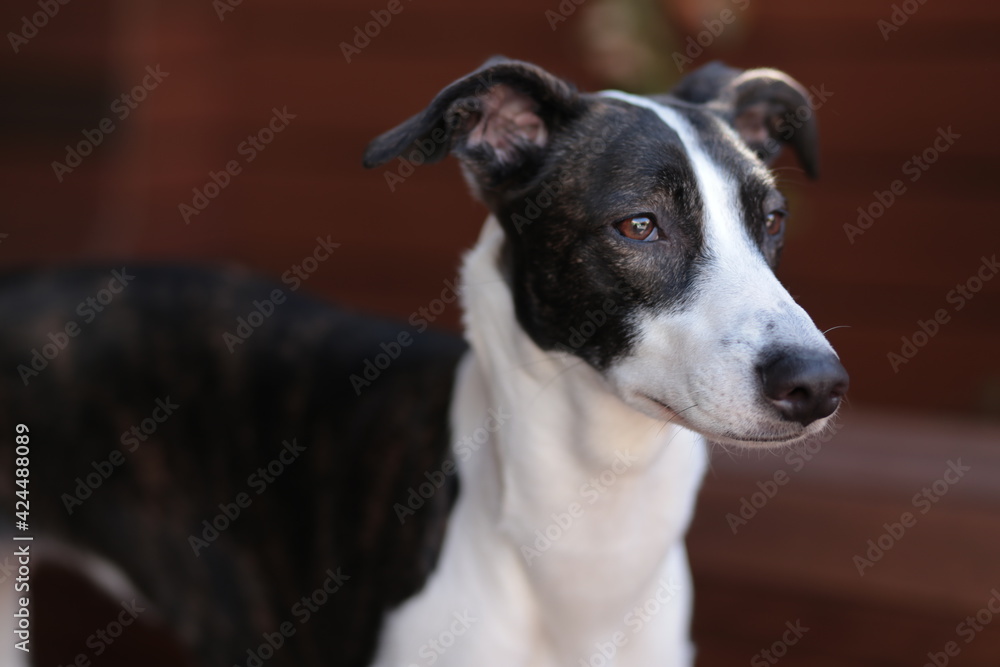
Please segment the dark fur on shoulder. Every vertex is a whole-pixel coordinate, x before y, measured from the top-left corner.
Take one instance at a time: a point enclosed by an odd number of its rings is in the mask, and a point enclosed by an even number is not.
[[[428,331],[421,335],[358,397],[348,378],[400,333],[397,325],[364,319],[286,289],[287,300],[231,354],[222,338],[257,300],[264,300],[279,286],[241,273],[166,267],[127,268],[135,279],[87,325],[74,308],[106,285],[113,267],[11,275],[0,278],[0,313],[5,325],[0,333],[0,432],[4,434],[0,465],[3,502],[13,508],[13,432],[17,422],[30,426],[32,446],[32,533],[68,540],[121,566],[166,623],[188,636],[204,665],[238,665],[286,620],[292,622],[297,632],[267,665],[366,665],[370,657],[383,611],[419,590],[436,560],[445,520],[457,490],[454,477],[402,524],[393,508],[448,458],[445,425],[454,367],[465,346],[460,340]],[[81,323],[81,332],[26,387],[16,369],[70,320]],[[204,525],[245,491],[253,501],[219,536],[195,555],[189,536],[203,537]],[[302,625],[291,609],[323,584],[327,570],[349,576],[324,606]],[[247,478],[280,455],[285,439],[306,449],[259,496]],[[117,450],[126,460],[80,504],[65,501],[79,482]],[[144,443],[124,434],[150,416],[159,398],[177,406]]]

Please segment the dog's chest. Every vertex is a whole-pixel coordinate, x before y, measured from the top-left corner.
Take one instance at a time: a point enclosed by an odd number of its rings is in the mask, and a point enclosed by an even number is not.
[[[697,435],[681,430],[653,461],[646,461],[622,439],[610,463],[597,469],[581,470],[560,463],[549,471],[547,484],[538,479],[532,488],[537,492],[522,502],[527,511],[507,523],[504,538],[517,551],[518,565],[534,595],[531,601],[563,660],[567,653],[619,632],[628,632],[630,611],[646,602],[660,585],[668,587],[671,597],[677,586],[688,586],[686,569],[670,559],[671,551],[683,550],[683,535],[688,525],[704,464],[705,448]],[[688,612],[683,603],[667,607],[659,622],[665,625],[686,625]],[[564,449],[568,443],[551,443]]]
[[[467,458],[458,447],[461,491],[452,516],[438,566],[423,590],[387,618],[376,667],[417,664],[548,667],[577,663],[598,639],[632,631],[632,611],[658,594],[674,599],[654,621],[660,627],[637,639],[614,664],[623,666],[640,665],[654,653],[638,648],[655,636],[676,635],[676,650],[686,651],[689,585],[682,541],[705,462],[704,446],[696,435],[676,428],[671,440],[653,454],[629,438],[635,433],[629,424],[616,425],[572,409],[573,401],[528,400],[514,406],[498,405],[494,379],[486,379],[468,359],[459,372],[452,410],[452,428],[457,441],[479,429],[484,415],[501,407],[509,413],[509,420]],[[454,645],[439,653],[427,641],[451,630],[455,614],[476,620],[459,634],[445,638]],[[579,462],[580,447],[598,448],[604,447],[602,465]]]
[[[628,574],[652,572],[662,560],[665,553],[682,535],[687,526],[691,497],[700,479],[701,447],[694,436],[686,433],[672,444],[675,451],[663,452],[664,461],[653,470],[637,473],[628,467],[636,465],[636,457],[625,446],[618,452],[613,463],[598,472],[567,471],[566,479],[551,483],[534,499],[536,510],[510,531],[529,574],[541,587],[552,581],[552,588],[567,592],[568,602],[601,599],[606,605],[609,599],[621,595],[627,603],[630,596],[628,581],[640,586],[646,582]]]

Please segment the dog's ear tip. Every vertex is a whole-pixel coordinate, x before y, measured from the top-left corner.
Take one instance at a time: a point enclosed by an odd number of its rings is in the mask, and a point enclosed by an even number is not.
[[[509,58],[502,54],[493,54],[485,60],[480,69],[502,64],[514,62]]]
[[[729,66],[721,60],[713,60],[691,71],[678,81],[671,91],[672,96],[697,104],[705,104],[719,99],[724,93],[732,82],[743,71]]]
[[[722,91],[720,98],[729,109],[738,131],[753,148],[762,133],[770,134],[770,140],[792,145],[800,164],[810,180],[815,180],[819,177],[817,123],[809,92],[797,81],[781,70],[763,67],[745,70],[727,82]],[[769,165],[781,151],[769,148],[765,151],[769,157],[763,159]],[[801,121],[794,124],[795,130],[786,135],[793,114]],[[804,108],[809,112],[802,118],[799,111]]]
[[[544,148],[551,124],[563,121],[578,101],[569,84],[532,64],[495,55],[481,68],[446,86],[424,110],[372,140],[362,156],[362,165],[368,169],[384,164],[405,153],[421,164],[438,162],[454,152],[466,163],[478,162],[481,169],[488,166],[510,168],[499,163],[506,159],[524,161],[527,155],[526,147]],[[505,122],[490,122],[497,117]]]
[[[385,163],[389,159],[384,156],[385,152],[380,144],[379,140],[376,138],[369,143],[362,156],[362,166],[366,169],[371,169]]]
[[[393,134],[394,130],[372,139],[367,146],[362,156],[362,164],[364,168],[371,169],[383,165],[402,152],[405,147],[400,145],[402,143]]]
[[[714,59],[702,65],[700,69],[710,69],[708,70],[716,69],[735,70],[737,69],[729,65],[724,61],[720,59]]]

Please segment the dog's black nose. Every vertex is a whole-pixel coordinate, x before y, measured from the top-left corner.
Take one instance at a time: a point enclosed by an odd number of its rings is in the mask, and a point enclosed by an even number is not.
[[[828,416],[836,410],[849,385],[849,376],[833,353],[816,353],[804,351],[782,352],[770,358],[761,368],[764,394],[778,409],[784,418],[806,426],[814,421]]]

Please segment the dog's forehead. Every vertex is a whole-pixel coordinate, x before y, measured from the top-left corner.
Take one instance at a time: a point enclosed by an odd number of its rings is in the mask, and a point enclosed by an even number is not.
[[[747,235],[753,246],[761,241],[759,216],[766,208],[782,208],[784,201],[776,189],[773,175],[719,112],[702,105],[695,105],[669,96],[645,97],[614,91],[606,91],[593,96],[593,112],[577,136],[603,136],[595,128],[595,116],[612,129],[602,131],[609,141],[596,144],[605,152],[597,155],[593,143],[575,142],[585,160],[592,163],[591,171],[620,192],[622,199],[649,200],[650,192],[668,196],[685,192],[699,200],[700,219],[709,227],[730,240]]]
[[[619,129],[619,136],[632,135],[640,137],[651,147],[667,145],[681,151],[690,161],[700,155],[708,157],[715,170],[723,172],[736,183],[754,182],[771,189],[775,185],[773,175],[739,137],[734,129],[715,111],[703,105],[695,105],[667,95],[641,96],[612,91],[605,91],[594,96],[596,100],[632,109],[636,119]]]
[[[689,204],[685,212],[701,220],[713,205],[726,207],[725,218],[739,210],[751,236],[756,236],[751,218],[769,202],[773,208],[783,208],[783,200],[776,190],[772,174],[716,111],[667,96],[646,97],[611,91],[588,94],[587,110],[556,138],[545,179],[558,178],[575,196],[564,201],[567,218],[590,227],[653,209],[677,213],[676,202],[682,199]]]

